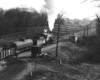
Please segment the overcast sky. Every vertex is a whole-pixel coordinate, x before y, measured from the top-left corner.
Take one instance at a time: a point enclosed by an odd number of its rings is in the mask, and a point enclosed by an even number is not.
[[[85,1],[83,0],[54,0],[54,6],[55,10],[61,11],[62,10],[66,13],[66,17],[71,18],[71,19],[76,18],[83,19],[83,18],[95,15],[95,13],[100,12],[99,8],[96,7],[97,3],[95,2],[91,2],[87,1],[87,2],[81,4],[82,1]],[[0,0],[0,7],[4,9],[7,9],[20,6],[32,7],[39,11],[43,6],[45,4],[46,4],[44,0]]]

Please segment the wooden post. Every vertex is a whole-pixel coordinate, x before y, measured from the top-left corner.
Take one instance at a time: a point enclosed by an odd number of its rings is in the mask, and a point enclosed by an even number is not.
[[[36,68],[37,60],[35,60],[35,70],[36,72]]]
[[[85,27],[84,30],[83,34],[84,38],[85,36],[86,31],[85,33]]]
[[[63,64],[61,58],[59,61],[61,67]]]
[[[88,36],[88,25],[87,27],[87,38]]]
[[[84,46],[84,42],[85,32],[85,27],[83,31],[83,35],[82,46],[82,51]]]
[[[32,70],[31,72],[31,77],[32,75]]]

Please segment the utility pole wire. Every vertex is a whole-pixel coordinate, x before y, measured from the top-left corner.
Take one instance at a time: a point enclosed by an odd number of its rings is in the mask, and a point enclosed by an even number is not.
[[[81,2],[81,4],[86,2],[88,0],[85,0]]]
[[[81,2],[81,4],[87,2],[85,1],[89,1],[89,0],[85,0]],[[99,1],[100,1],[100,0],[92,0],[89,2]]]

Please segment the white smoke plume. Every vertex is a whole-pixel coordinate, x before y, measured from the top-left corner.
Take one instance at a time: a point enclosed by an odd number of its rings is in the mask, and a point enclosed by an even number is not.
[[[48,22],[50,30],[51,30],[51,32],[54,27],[54,23],[57,16],[58,11],[57,8],[54,3],[55,3],[55,0],[43,0],[47,3],[43,6],[48,10]]]

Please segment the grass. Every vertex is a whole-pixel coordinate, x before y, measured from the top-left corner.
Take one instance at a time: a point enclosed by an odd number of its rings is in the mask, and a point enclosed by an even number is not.
[[[95,56],[92,54],[88,53],[86,48],[85,47],[82,51],[82,48],[78,48],[80,47],[76,44],[72,43],[68,41],[66,42],[62,42],[62,43],[59,47],[58,56],[59,57],[55,58],[55,48],[51,49],[48,51],[46,52],[49,52],[50,56],[51,57],[46,58],[42,58],[38,59],[37,64],[36,71],[34,71],[34,64],[34,60],[31,60],[32,65],[33,69],[33,70],[30,71],[32,71],[32,75],[29,73],[21,79],[19,80],[99,80],[100,78],[100,64],[94,63],[90,63],[91,59],[88,58],[92,56],[91,55]],[[60,60],[62,61],[62,65],[59,64]]]
[[[24,78],[27,80],[34,80],[32,79],[37,80],[64,80],[68,78],[69,77],[63,76],[65,75],[61,75],[58,73],[44,70],[38,70],[32,73],[33,76],[29,75],[28,75]]]
[[[92,57],[92,59],[94,55],[89,53],[86,52],[88,51],[82,50],[84,51],[80,50],[75,54],[76,53],[74,53],[77,47],[74,43],[73,45],[74,47],[73,48],[71,47],[70,46],[68,50],[68,44],[66,47],[65,45],[60,47],[64,47],[60,49],[62,50],[60,52],[59,50],[59,55],[63,55],[65,57],[59,56],[62,60],[64,59],[67,61],[63,62],[65,64],[62,64],[66,67],[62,68],[65,70],[61,70],[64,74],[64,71],[67,75],[71,76],[73,73],[73,75],[75,79],[76,80],[97,80],[97,77],[99,79],[100,72],[99,74],[100,70],[100,67],[99,69],[100,65],[95,63],[96,64],[88,62],[91,61],[89,57],[93,56]],[[69,72],[70,72],[70,74],[66,73]],[[68,70],[66,70],[67,67]],[[72,45],[71,43],[70,45]],[[68,80],[70,80],[69,78]],[[70,68],[72,69],[69,69]]]

